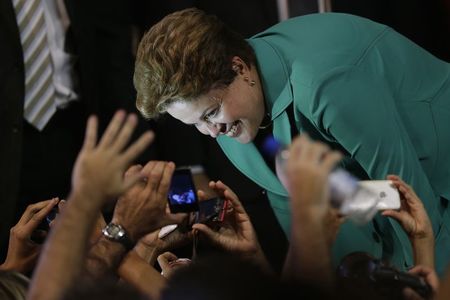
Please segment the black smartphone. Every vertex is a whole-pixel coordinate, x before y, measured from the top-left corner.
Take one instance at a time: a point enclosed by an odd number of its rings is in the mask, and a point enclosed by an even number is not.
[[[227,203],[222,197],[217,197],[199,202],[199,209],[196,220],[196,223],[203,223],[207,224],[213,222],[222,222],[226,211]]]
[[[199,210],[197,194],[195,186],[193,180],[191,170],[188,168],[179,168],[174,171],[171,181],[168,196],[168,201],[171,213],[186,212],[191,212]]]

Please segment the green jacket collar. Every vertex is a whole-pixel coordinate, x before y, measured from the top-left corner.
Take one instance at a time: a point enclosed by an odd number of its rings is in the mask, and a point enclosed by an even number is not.
[[[273,46],[262,38],[255,38],[247,40],[256,53],[257,67],[260,78],[263,88],[266,104],[271,114],[272,121],[276,119],[286,108],[293,101],[293,93],[290,82],[289,69],[283,61],[281,56]]]
[[[285,110],[293,102],[293,95],[290,83],[288,69],[275,49],[268,43],[261,38],[247,40],[254,49],[257,58],[257,62],[264,62],[261,64],[257,63],[258,72],[262,83],[266,104],[271,113],[271,118],[273,122],[273,134],[276,139],[287,145],[291,143],[291,133],[289,119]],[[253,143],[245,144],[241,144],[233,139],[226,136],[220,136],[216,139],[224,152],[233,164],[244,174],[262,187],[276,194],[287,197],[286,191],[276,176],[266,164],[264,160]]]

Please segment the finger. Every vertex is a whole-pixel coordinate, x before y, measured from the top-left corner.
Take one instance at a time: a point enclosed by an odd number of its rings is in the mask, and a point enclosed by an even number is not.
[[[202,190],[198,190],[197,192],[197,196],[200,202],[201,201],[202,201],[207,199],[206,193]]]
[[[122,126],[123,122],[125,118],[126,114],[124,110],[118,110],[114,115],[103,135],[100,141],[99,146],[103,148],[105,148],[110,147],[111,143],[116,139],[117,133]]]
[[[67,204],[66,202],[68,201],[64,200],[60,200],[58,204],[59,215],[60,214],[61,214],[65,208],[66,203]]]
[[[147,183],[145,188],[147,192],[156,191],[158,190],[159,184],[161,180],[166,163],[167,162],[159,161],[155,161],[154,163],[154,167],[153,167],[148,175],[147,179]]]
[[[294,157],[298,157],[301,151],[301,146],[303,142],[303,139],[305,139],[305,136],[301,135],[296,137],[289,148],[289,150],[290,156]]]
[[[88,118],[85,134],[84,142],[82,148],[82,149],[89,150],[93,149],[95,146],[97,141],[98,121],[96,116],[93,115]]]
[[[16,225],[25,225],[34,215],[34,214],[42,209],[57,198],[53,198],[48,200],[42,201],[29,205],[28,206]]]
[[[314,151],[312,146],[312,142],[309,137],[303,136],[301,136],[300,139],[301,145],[299,146],[301,149],[298,153],[298,159],[305,159],[309,160],[313,154]]]
[[[396,180],[395,178],[395,182],[397,182],[399,186],[403,188],[406,191],[404,192],[410,193],[412,192],[412,188],[399,177]]]
[[[146,177],[141,173],[137,173],[130,175],[124,179],[123,188],[122,186],[121,193],[125,193],[127,191],[138,182],[140,181],[144,181],[144,180]]]
[[[165,165],[165,167],[158,187],[157,194],[159,195],[160,199],[166,199],[168,193],[171,180],[175,167],[174,163],[170,162]]]
[[[401,178],[399,176],[392,174],[388,174],[386,178],[389,180],[395,181],[399,181]]]
[[[170,268],[169,267],[169,262],[177,259],[177,256],[172,253],[168,252],[165,252],[157,257],[158,264],[159,264],[162,269]]]
[[[56,206],[59,200],[58,198],[55,198],[48,202],[46,206],[34,214],[30,220],[23,226],[24,230],[30,234],[35,230],[38,226],[50,212],[54,206]]]
[[[220,180],[216,182],[216,188],[218,188],[224,190],[229,190],[231,193],[235,195],[234,192],[230,189],[232,188],[230,188]]]
[[[127,164],[132,161],[138,156],[150,145],[154,138],[154,133],[150,131],[147,131],[139,137],[139,139],[126,149],[122,156],[123,161],[126,165]]]
[[[328,146],[322,143],[318,142],[314,142],[312,145],[311,158],[310,156],[311,161],[318,163],[323,163],[323,159],[330,150]]]
[[[340,152],[336,151],[332,151],[332,152],[325,156],[324,160],[323,161],[323,167],[328,171],[326,172],[330,172],[342,158],[342,154]]]
[[[231,194],[230,190],[226,190],[224,193],[225,198],[231,203],[231,206],[236,213],[242,213],[246,214],[245,208],[244,207],[237,196],[233,197]]]
[[[200,232],[210,240],[210,241],[217,242],[220,234],[217,232],[212,230],[211,228],[204,224],[198,223],[192,225],[192,228]]]
[[[129,114],[124,124],[121,128],[116,138],[112,143],[111,148],[117,152],[121,152],[123,148],[127,145],[136,126],[138,121],[137,116],[134,114]]]
[[[129,176],[133,175],[139,172],[141,172],[141,171],[143,167],[139,164],[135,164],[137,165],[133,165],[128,168],[124,174],[124,176],[125,178]]]
[[[395,219],[400,221],[404,221],[404,213],[402,212],[397,211],[393,210],[384,210],[382,213],[383,216],[391,217]]]
[[[148,177],[156,164],[156,161],[152,161],[154,160],[147,162],[147,163],[143,168],[141,171],[141,173],[142,173],[147,177]]]
[[[407,204],[409,207],[413,207],[417,209],[418,206],[422,206],[423,205],[419,198],[410,190],[407,190],[407,188],[403,186],[401,186],[400,185],[399,190],[402,194],[404,199],[406,200]]]

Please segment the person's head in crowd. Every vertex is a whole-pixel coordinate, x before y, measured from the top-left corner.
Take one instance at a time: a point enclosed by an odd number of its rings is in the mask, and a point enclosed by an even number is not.
[[[198,9],[193,8],[172,13],[150,29],[143,38],[139,46],[136,61],[134,80],[137,91],[137,107],[146,118],[153,118],[164,111],[187,124],[194,124],[200,132],[215,137],[220,134],[226,134],[231,137],[236,137],[239,142],[248,143],[255,137],[264,116],[264,98],[256,67],[256,58],[253,50],[243,37],[231,30],[215,16],[209,15]]]
[[[0,271],[0,299],[5,300],[25,300],[29,284],[29,279],[20,273],[13,271]]]
[[[170,278],[167,286],[162,293],[161,298],[165,300],[180,299],[195,299],[199,300],[206,299],[277,299],[280,295],[280,288],[276,280],[264,272],[257,266],[231,255],[221,254],[214,254],[200,257],[191,264],[178,270]]]
[[[76,283],[69,289],[66,292],[62,298],[62,300],[81,300],[79,299],[88,300],[121,300],[125,299],[142,300],[149,300],[149,298],[142,294],[138,291],[129,285],[123,284],[118,284],[116,280],[109,279],[99,280],[91,280],[87,279]]]
[[[410,288],[414,286],[412,279],[407,274],[400,271],[386,262],[375,258],[369,254],[364,252],[353,252],[343,258],[336,270],[337,280],[337,286],[340,293],[349,299],[404,299],[404,289],[409,286]],[[422,287],[421,291],[428,291]],[[429,291],[431,296],[431,286]]]

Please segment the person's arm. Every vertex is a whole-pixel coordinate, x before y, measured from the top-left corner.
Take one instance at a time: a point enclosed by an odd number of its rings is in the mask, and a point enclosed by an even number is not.
[[[298,282],[320,286],[330,289],[334,283],[331,261],[330,247],[328,241],[328,228],[325,228],[326,218],[330,208],[328,177],[332,169],[342,157],[338,152],[329,150],[327,146],[321,143],[311,141],[307,135],[302,135],[294,140],[290,148],[289,157],[287,164],[287,171],[288,189],[291,200],[291,209],[292,219],[290,243],[287,256],[284,264],[282,278],[288,282]]]
[[[243,258],[253,262],[269,273],[273,272],[258,241],[256,234],[250,219],[239,199],[235,193],[230,188],[220,181],[215,182],[211,181],[210,188],[214,190],[232,204],[232,212],[227,215],[223,225],[217,232],[204,224],[198,223],[193,225],[192,228],[204,234],[211,242],[229,252],[239,255]],[[200,196],[203,196],[200,191]]]
[[[430,220],[421,201],[415,193],[414,190],[397,176],[393,175],[389,175],[387,179],[391,180],[401,194],[401,207],[399,211],[391,210],[385,210],[382,214],[396,219],[402,226],[408,235],[413,248],[415,264],[429,267],[434,269],[434,236]]]
[[[133,286],[146,295],[150,296],[150,299],[158,299],[161,291],[166,285],[167,280],[152,266],[150,265],[143,259],[134,251],[130,251],[123,260],[118,270],[118,275],[125,281],[129,284]]]
[[[15,271],[26,275],[33,269],[35,265],[41,250],[41,245],[38,244],[31,240],[31,236],[38,226],[58,203],[59,198],[52,198],[54,199],[43,201],[29,205],[16,225],[11,228],[7,256],[5,262],[0,266],[0,270],[5,271]]]
[[[114,210],[112,222],[123,227],[132,241],[137,242],[145,235],[167,224],[176,224],[181,222],[184,218],[184,214],[171,214],[166,211],[166,207],[167,203],[166,199],[170,182],[175,166],[173,163],[168,163],[160,161],[151,161],[143,168],[140,166],[133,166],[125,173],[125,178],[133,177],[141,173],[146,174],[146,179],[138,182],[125,193],[118,201]],[[88,257],[88,272],[95,277],[101,277],[116,270],[120,263],[126,253],[125,247],[119,243],[107,239],[102,237],[99,242],[90,249]]]
[[[65,208],[48,237],[31,282],[27,299],[59,299],[66,290],[76,282],[77,277],[82,271],[91,233],[98,214],[102,206],[108,199],[112,199],[120,195],[141,178],[140,174],[124,180],[123,173],[132,160],[144,150],[151,141],[153,136],[151,133],[145,133],[135,142],[128,147],[126,147],[137,121],[136,116],[131,114],[125,122],[126,113],[119,111],[115,115],[98,144],[97,143],[97,119],[93,116],[89,118],[84,142],[75,164],[72,176],[72,189]]]

